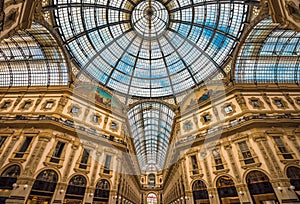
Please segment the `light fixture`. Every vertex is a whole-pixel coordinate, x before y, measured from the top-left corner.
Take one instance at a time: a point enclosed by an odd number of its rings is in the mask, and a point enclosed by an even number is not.
[[[279,186],[277,188],[281,193],[283,190],[283,188]]]
[[[181,200],[183,200],[183,197],[181,197]]]
[[[289,190],[295,190],[295,186],[291,185],[290,187],[289,185]]]
[[[62,189],[59,191],[61,195],[62,194],[64,193],[64,189]]]
[[[188,200],[189,200],[189,197],[185,196],[185,199]]]
[[[26,184],[23,186],[24,190],[28,188],[28,184]]]
[[[211,194],[208,195],[210,196],[208,197],[213,198],[213,195]]]
[[[16,183],[15,182],[12,186],[14,190],[15,189],[19,187],[20,186]]]
[[[89,196],[91,197],[95,194],[92,193],[90,193]]]
[[[244,192],[243,191],[239,191],[239,192],[240,195],[244,195]]]

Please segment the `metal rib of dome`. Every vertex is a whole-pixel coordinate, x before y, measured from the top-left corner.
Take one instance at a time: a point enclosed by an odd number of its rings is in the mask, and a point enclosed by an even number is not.
[[[243,29],[247,16],[248,7],[243,0],[228,1],[222,0],[217,1],[209,0],[143,0],[116,0],[112,1],[102,0],[54,0],[54,17],[62,38],[71,54],[81,69],[80,74],[85,73],[96,79],[99,83],[119,92],[128,95],[143,97],[158,97],[175,95],[191,88],[209,79],[222,70],[221,67],[232,51]]]

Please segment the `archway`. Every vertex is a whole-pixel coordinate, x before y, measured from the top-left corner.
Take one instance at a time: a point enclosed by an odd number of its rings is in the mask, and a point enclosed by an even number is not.
[[[220,201],[221,204],[238,204],[240,203],[237,192],[236,190],[234,181],[229,177],[227,176],[221,176],[217,181],[217,188]]]
[[[99,204],[107,203],[109,202],[110,188],[110,184],[107,180],[103,179],[97,183],[96,188],[94,194],[94,196],[93,203],[96,204],[100,203]]]
[[[14,165],[7,167],[2,173],[0,177],[0,189],[3,190],[12,190],[13,188],[13,184],[16,183],[18,178],[20,174],[20,167],[17,165]],[[5,200],[9,197],[1,196],[0,196],[0,203],[5,203]]]
[[[157,195],[154,193],[149,193],[147,196],[147,204],[157,204]]]
[[[287,168],[287,176],[290,180],[291,185],[295,187],[295,191],[298,197],[299,200],[300,198],[300,168],[292,166]]]
[[[253,202],[258,203],[277,203],[278,201],[276,197],[276,195],[272,186],[270,182],[268,176],[267,176],[263,173],[259,171],[256,170],[254,171],[249,172],[246,178],[247,185],[252,198]]]
[[[202,181],[200,180],[198,180],[194,182],[192,187],[193,193],[194,204],[209,204],[209,198],[206,184]]]
[[[48,169],[41,172],[37,177],[34,183],[29,196],[27,204],[28,203],[33,204],[37,203],[41,203],[46,204],[51,203],[52,198],[58,181],[58,177],[57,173],[53,170]]]
[[[69,182],[66,193],[64,203],[69,204],[79,204],[83,203],[83,201],[86,189],[87,182],[84,176],[79,175],[75,175],[77,176],[72,177],[70,181]]]

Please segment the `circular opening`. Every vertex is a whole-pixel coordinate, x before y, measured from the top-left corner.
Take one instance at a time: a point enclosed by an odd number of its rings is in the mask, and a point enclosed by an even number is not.
[[[168,26],[169,20],[169,16],[168,12],[166,8],[163,4],[158,1],[153,0],[155,1],[144,1],[138,4],[134,9],[132,13],[131,20],[131,22],[135,32],[141,37],[145,39],[146,38],[151,39],[160,37],[166,30]]]

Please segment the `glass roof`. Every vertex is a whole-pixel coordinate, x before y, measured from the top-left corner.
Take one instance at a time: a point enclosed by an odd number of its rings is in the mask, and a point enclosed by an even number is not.
[[[239,83],[299,83],[300,79],[300,33],[295,31],[280,28],[279,24],[272,23],[272,19],[264,19],[253,29],[243,45],[237,59],[235,71],[235,80]]]
[[[133,135],[133,139],[140,168],[144,171],[158,171],[163,169],[167,152],[171,130],[175,113],[167,106],[163,104],[155,102],[145,102],[147,103],[142,103],[135,106],[128,112],[128,116],[131,129]]]
[[[42,86],[63,85],[67,85],[69,80],[68,75],[68,67],[61,49],[54,38],[46,28],[36,23],[32,23],[32,28],[25,31],[20,31],[12,37],[4,40],[0,43],[0,86]]]
[[[158,97],[175,95],[189,89],[223,71],[221,67],[232,51],[241,34],[247,17],[248,7],[243,0],[236,0],[232,1],[222,0],[217,1],[209,0],[117,0],[110,1],[103,0],[54,0],[54,13],[55,23],[70,53],[81,69],[80,75],[84,73],[89,75],[101,84],[126,95],[145,97]]]

